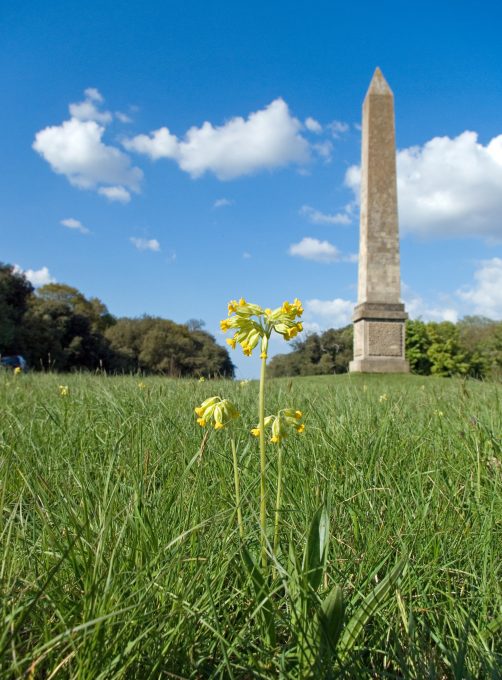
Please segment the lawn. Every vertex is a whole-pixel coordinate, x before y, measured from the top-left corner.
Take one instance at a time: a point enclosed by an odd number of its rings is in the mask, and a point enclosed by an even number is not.
[[[411,376],[334,376],[274,380],[267,383],[266,414],[288,406],[302,411],[306,430],[287,439],[283,447],[284,496],[280,514],[280,548],[270,562],[273,569],[260,597],[243,557],[243,546],[253,560],[260,540],[258,441],[248,433],[257,424],[258,383],[176,380],[156,378],[1,373],[0,382],[1,617],[0,672],[4,678],[295,678],[299,677],[390,678],[502,678],[502,390],[498,384]],[[375,608],[349,652],[332,654],[316,671],[307,672],[301,627],[335,583],[343,590],[346,622],[403,557],[407,565]],[[321,506],[327,510],[331,536],[321,583],[309,602],[303,623],[295,613],[295,594],[290,577],[295,555],[302,555],[312,520]],[[214,393],[233,400],[241,415],[231,427],[218,432],[198,427],[193,408]],[[272,541],[278,446],[267,446],[268,538]],[[244,531],[241,541],[237,524],[231,437],[236,441]]]

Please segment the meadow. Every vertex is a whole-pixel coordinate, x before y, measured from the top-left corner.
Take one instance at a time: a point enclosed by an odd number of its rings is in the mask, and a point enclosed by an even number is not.
[[[259,446],[249,432],[257,423],[258,382],[175,380],[158,377],[35,374],[0,374],[1,590],[0,672],[2,678],[311,678],[299,651],[301,619],[291,615],[294,605],[286,574],[296,554],[302,555],[316,511],[325,506],[330,522],[330,540],[318,598],[336,584],[342,587],[346,620],[403,557],[407,566],[366,621],[350,653],[334,654],[321,673],[328,678],[502,678],[502,393],[500,384],[409,376],[340,376],[270,380],[267,386],[266,414],[290,405],[304,414],[305,432],[288,438],[283,447],[283,501],[281,509],[280,548],[275,557],[269,600],[259,597],[243,564],[242,543],[253,556],[259,543]],[[244,539],[238,535],[230,433],[199,428],[193,408],[215,393],[233,400],[241,415],[232,425],[239,468]],[[277,478],[277,447],[267,446],[267,490],[271,519]],[[270,634],[266,614],[273,616],[274,636]]]

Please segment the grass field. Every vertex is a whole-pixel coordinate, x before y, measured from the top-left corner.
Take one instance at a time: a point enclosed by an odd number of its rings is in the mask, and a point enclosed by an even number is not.
[[[233,469],[229,433],[211,431],[200,455],[203,430],[195,423],[194,407],[213,393],[233,399],[242,415],[234,427],[239,462],[245,542],[252,555],[259,540],[258,443],[248,432],[256,423],[258,383],[179,381],[157,378],[1,374],[0,383],[1,616],[0,671],[3,678],[288,678],[307,677],[298,664],[298,624],[281,594],[285,579],[276,577],[274,613],[277,635],[273,644],[262,632],[263,603],[257,603],[243,566],[235,510]],[[337,657],[322,672],[328,677],[367,678],[502,678],[502,414],[500,385],[410,376],[357,376],[272,380],[267,387],[267,414],[289,405],[304,412],[306,431],[287,440],[284,450],[284,499],[281,515],[281,547],[302,552],[311,520],[320,505],[327,506],[331,523],[331,543],[320,596],[336,583],[343,588],[347,618],[404,554],[408,560],[407,570],[369,621],[349,656]],[[271,519],[276,480],[276,448],[268,446],[269,515]],[[62,382],[70,389],[65,397],[59,393]]]

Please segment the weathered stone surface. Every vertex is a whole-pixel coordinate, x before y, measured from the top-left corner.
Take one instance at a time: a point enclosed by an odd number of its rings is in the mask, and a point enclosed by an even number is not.
[[[397,198],[396,159],[393,94],[378,67],[375,72],[363,104],[363,119],[360,215],[360,247],[359,260],[358,303],[354,311],[354,360],[350,365],[350,372],[409,372],[409,367],[404,357],[404,323],[407,315],[400,300],[400,267]]]

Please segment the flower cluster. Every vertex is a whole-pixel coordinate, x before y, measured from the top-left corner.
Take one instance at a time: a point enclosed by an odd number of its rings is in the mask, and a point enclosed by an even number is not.
[[[300,422],[303,416],[301,411],[293,409],[282,409],[277,415],[267,416],[264,420],[264,428],[271,426],[271,437],[270,442],[279,444],[284,439],[288,437],[291,432],[302,433],[305,429],[304,423]],[[251,434],[257,437],[261,436],[259,425],[251,430]]]
[[[65,397],[69,396],[69,387],[66,385],[59,385],[59,392],[60,396]]]
[[[272,332],[275,331],[283,336],[288,342],[304,329],[302,323],[296,320],[303,314],[303,308],[301,302],[297,299],[292,303],[285,301],[282,306],[272,310],[268,308],[264,309],[255,304],[249,303],[242,298],[238,301],[232,300],[228,305],[228,317],[220,322],[220,327],[223,332],[234,329],[234,334],[232,338],[227,339],[227,342],[234,350],[237,344],[241,345],[243,352],[246,356],[251,356],[253,350],[261,340],[261,359],[267,359],[268,340]]]
[[[18,375],[22,374],[22,368],[19,366],[18,366],[14,368],[14,375]]]
[[[214,421],[214,429],[217,430],[223,429],[230,421],[238,417],[239,413],[233,403],[226,399],[221,399],[218,395],[207,399],[198,407],[194,408],[197,416],[197,423],[202,427],[206,426],[211,420]]]

